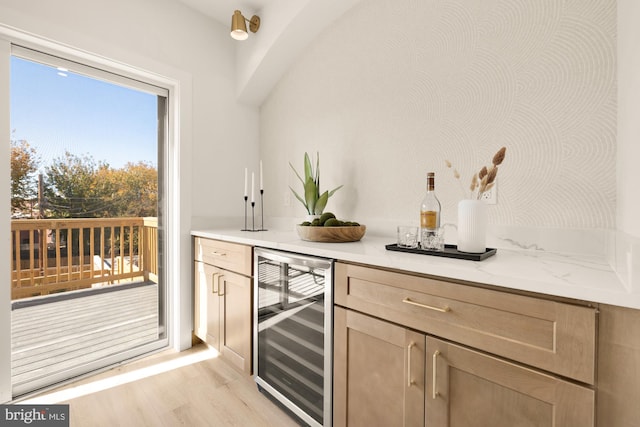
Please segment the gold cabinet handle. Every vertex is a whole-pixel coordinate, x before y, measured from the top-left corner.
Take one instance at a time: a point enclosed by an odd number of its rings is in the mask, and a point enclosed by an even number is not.
[[[416,383],[412,380],[411,373],[411,354],[412,348],[416,345],[413,341],[409,343],[407,350],[407,387],[411,387],[411,386]]]
[[[222,257],[227,256],[227,253],[222,253],[214,251],[213,250],[210,254],[214,256],[217,256]]]
[[[215,289],[215,286],[218,281],[218,275],[219,277],[220,273],[213,273],[212,276],[212,294],[215,294],[219,292]]]
[[[437,390],[437,359],[440,352],[439,350],[436,350],[433,355],[432,362],[432,399],[436,399],[439,394]]]
[[[223,280],[221,286],[220,282],[225,276],[222,274],[220,274],[218,278],[218,293],[220,297],[224,296],[226,292],[225,285],[225,281]],[[223,291],[224,288],[224,293]]]
[[[411,300],[411,299],[407,297],[402,300],[403,304],[404,303],[416,306],[423,308],[440,312],[447,312],[451,311],[451,307],[445,306],[442,308],[428,305],[416,302]]]

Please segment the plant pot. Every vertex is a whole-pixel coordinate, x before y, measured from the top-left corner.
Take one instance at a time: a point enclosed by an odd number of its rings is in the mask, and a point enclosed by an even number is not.
[[[482,253],[486,251],[487,208],[485,203],[480,200],[469,200],[461,200],[458,205],[458,213],[457,248],[459,252],[476,253]]]
[[[356,226],[331,226],[327,227],[319,226],[306,226],[298,225],[296,228],[301,239],[306,241],[335,243],[352,242],[359,241],[364,235],[366,231],[366,226],[362,225]]]

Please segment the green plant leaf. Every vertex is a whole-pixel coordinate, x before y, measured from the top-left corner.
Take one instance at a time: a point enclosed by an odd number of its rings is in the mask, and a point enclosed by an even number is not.
[[[326,190],[318,199],[315,205],[314,211],[313,213],[317,215],[318,215],[322,214],[327,204],[329,196],[329,194]]]
[[[341,185],[336,188],[332,190],[328,193],[328,197],[332,196],[336,191],[343,187],[343,185]]]
[[[304,199],[299,195],[298,194],[293,188],[289,187],[293,193],[296,198],[301,202],[309,214],[311,214]]]
[[[305,182],[299,174],[291,163],[290,161],[289,164],[291,168],[294,172],[302,184],[304,185],[304,181]]]
[[[304,197],[302,197],[290,187],[289,187],[295,196],[303,205],[309,214],[322,214],[328,202],[328,199],[338,190],[344,186],[341,185],[330,191],[320,194],[320,179],[319,152],[316,153],[316,161],[315,172],[312,164],[311,159],[306,151],[304,157],[304,179],[289,161],[289,165],[303,185],[304,191]]]
[[[318,200],[317,192],[317,188],[315,183],[311,177],[306,181],[304,188],[305,188],[305,196],[306,206],[309,214],[313,214],[317,200]]]
[[[317,192],[316,193],[317,198],[321,197],[320,196],[320,179],[319,160],[319,153],[317,153],[317,160],[316,171],[314,181],[315,179],[316,188]]]
[[[314,180],[313,173],[313,171],[310,159],[308,155],[309,154],[305,152],[304,159],[305,180],[305,186],[306,184],[310,177],[313,181]]]

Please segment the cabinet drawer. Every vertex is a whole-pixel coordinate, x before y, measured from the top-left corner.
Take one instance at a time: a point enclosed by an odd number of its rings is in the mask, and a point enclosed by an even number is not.
[[[449,282],[413,275],[336,262],[335,277],[335,303],[421,331],[460,343],[590,384],[594,383],[595,363],[596,309],[590,308]]]
[[[252,276],[252,250],[251,246],[227,242],[196,237],[194,244],[194,251],[195,249],[194,259],[221,268],[248,276]]]

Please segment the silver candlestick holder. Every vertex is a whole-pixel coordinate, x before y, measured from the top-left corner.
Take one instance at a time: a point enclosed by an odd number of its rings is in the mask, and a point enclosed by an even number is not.
[[[264,190],[262,189],[260,189],[260,198],[261,216],[261,220],[260,231],[266,231],[268,230],[264,228],[264,205],[263,200]]]
[[[262,188],[260,191],[260,209],[261,221],[260,228],[256,229],[255,226],[255,201],[251,201],[251,228],[248,228],[248,211],[247,213],[248,196],[244,196],[244,228],[240,231],[248,231],[252,232],[263,231],[268,231],[264,227],[264,218],[263,199],[264,191]]]

